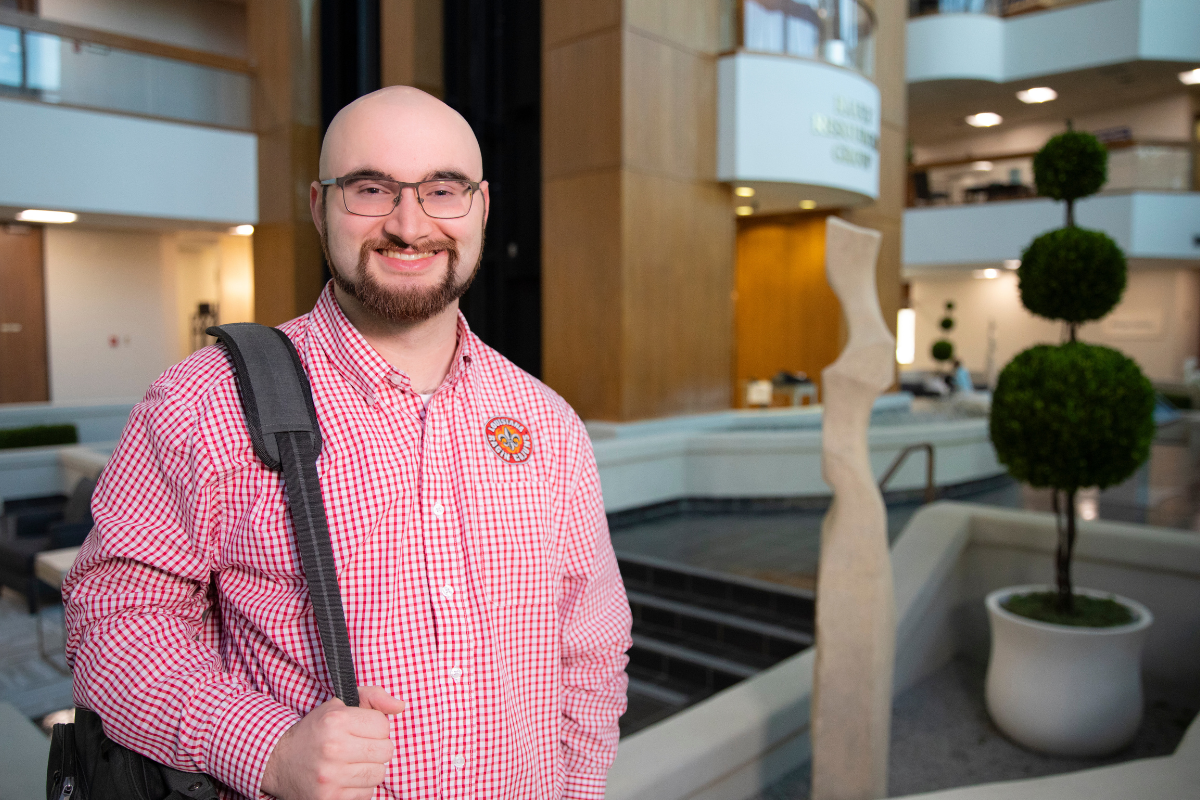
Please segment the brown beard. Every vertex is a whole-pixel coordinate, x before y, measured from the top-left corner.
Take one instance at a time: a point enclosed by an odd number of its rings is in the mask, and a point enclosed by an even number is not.
[[[367,266],[371,253],[379,249],[398,248],[403,249],[410,246],[396,239],[370,240],[362,243],[353,281],[347,277],[331,258],[328,242],[327,219],[320,236],[323,251],[335,284],[347,294],[355,299],[369,312],[389,322],[397,324],[409,324],[426,320],[440,313],[465,293],[473,281],[482,263],[483,243],[481,236],[480,256],[470,274],[460,283],[454,279],[459,256],[456,243],[452,240],[435,241],[412,247],[419,253],[443,251],[447,254],[447,268],[443,280],[431,288],[387,289],[368,271]]]

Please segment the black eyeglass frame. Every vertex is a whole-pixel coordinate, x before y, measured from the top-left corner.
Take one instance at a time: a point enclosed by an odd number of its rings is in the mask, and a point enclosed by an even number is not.
[[[378,178],[360,175],[348,175],[343,177],[321,180],[317,183],[322,186],[338,186],[342,191],[344,209],[350,214],[372,218],[385,217],[394,212],[400,201],[404,188],[409,187],[413,188],[415,197],[423,212],[432,219],[459,219],[469,215],[473,207],[473,197],[479,191],[481,182],[458,178],[437,178],[416,182],[402,182],[387,178]],[[392,183],[399,187],[392,207],[388,212],[381,214],[363,214],[351,211],[348,206],[345,195],[345,182],[350,180],[369,180]],[[468,184],[470,191],[468,207],[463,214],[452,217],[436,217],[425,208],[418,186],[428,183],[444,183],[451,181]]]

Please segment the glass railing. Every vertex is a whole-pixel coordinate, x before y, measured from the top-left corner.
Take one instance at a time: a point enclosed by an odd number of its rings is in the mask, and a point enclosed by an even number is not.
[[[782,54],[817,60],[852,69],[870,77],[874,72],[874,14],[859,0],[739,0],[728,4],[728,12],[732,18],[729,27],[732,48],[753,52]]]
[[[986,14],[996,16],[1010,16],[1096,1],[1097,0],[909,0],[909,17],[915,17],[936,14],[967,13]]]
[[[123,49],[101,43],[14,26],[0,25],[0,96],[20,97],[44,102],[242,129],[250,129],[252,77],[246,72]]]
[[[1031,198],[1036,196],[1032,168],[1032,153],[938,163],[911,168],[909,178],[909,206],[951,205]],[[1140,191],[1196,191],[1195,148],[1190,143],[1167,142],[1123,142],[1110,145],[1108,163],[1108,179],[1100,193]]]

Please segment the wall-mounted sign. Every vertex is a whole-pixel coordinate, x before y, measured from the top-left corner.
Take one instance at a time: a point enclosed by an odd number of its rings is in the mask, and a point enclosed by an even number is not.
[[[780,55],[738,53],[720,58],[718,69],[718,180],[757,187],[758,211],[796,210],[798,200],[808,198],[821,206],[852,206],[867,203],[878,197],[879,169],[880,101],[878,87],[857,72],[812,60]]]

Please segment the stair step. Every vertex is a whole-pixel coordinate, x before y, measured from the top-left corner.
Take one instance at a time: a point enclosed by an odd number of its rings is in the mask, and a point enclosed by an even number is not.
[[[813,638],[811,633],[753,619],[706,607],[654,595],[641,591],[626,591],[631,605],[639,605],[724,626],[752,632],[763,636],[781,640],[805,647],[812,646]]]
[[[617,557],[622,576],[628,591],[650,595],[675,601],[810,634],[813,630],[814,608],[814,594],[809,591],[637,554],[618,552]]]
[[[750,677],[761,670],[742,663],[680,645],[640,635],[633,634],[633,647],[671,659],[702,667],[703,669],[742,679]]]

